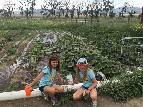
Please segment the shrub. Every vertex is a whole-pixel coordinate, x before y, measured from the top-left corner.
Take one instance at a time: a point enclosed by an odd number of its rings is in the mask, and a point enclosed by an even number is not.
[[[110,82],[105,85],[104,86],[100,88],[99,92],[102,94],[104,94],[112,96],[115,101],[126,101],[131,98],[138,97],[139,97],[143,96],[143,71],[137,71],[131,74],[127,73],[121,74],[123,75],[118,76],[115,78],[111,80],[110,81]]]

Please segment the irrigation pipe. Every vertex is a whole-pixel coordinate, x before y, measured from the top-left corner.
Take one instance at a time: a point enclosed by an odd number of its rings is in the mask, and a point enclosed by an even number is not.
[[[8,92],[4,92],[0,93],[0,101],[13,100],[24,98],[34,97],[38,96],[42,96],[42,95],[38,88],[37,89],[33,89],[33,91],[32,91],[30,96],[26,96],[25,90],[15,91]],[[82,83],[77,83],[79,84],[69,85],[60,85],[64,88],[64,92],[66,92],[68,90],[69,91],[73,89],[76,90],[82,86]],[[97,87],[101,87],[102,85],[107,83],[107,81],[102,81],[102,84],[101,81],[98,81]]]

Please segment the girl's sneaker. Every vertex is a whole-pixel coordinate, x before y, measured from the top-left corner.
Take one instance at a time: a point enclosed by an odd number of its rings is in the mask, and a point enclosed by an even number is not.
[[[92,101],[92,107],[97,107],[97,101],[95,100],[96,101]]]
[[[59,102],[57,98],[53,97],[52,99],[51,97],[51,101],[53,105],[60,103]]]
[[[47,102],[49,99],[49,97],[47,93],[42,92],[42,95]]]

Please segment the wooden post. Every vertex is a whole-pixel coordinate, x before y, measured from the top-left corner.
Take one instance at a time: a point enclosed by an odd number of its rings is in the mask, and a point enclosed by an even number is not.
[[[143,24],[143,6],[142,8],[141,18],[141,22],[139,23]]]

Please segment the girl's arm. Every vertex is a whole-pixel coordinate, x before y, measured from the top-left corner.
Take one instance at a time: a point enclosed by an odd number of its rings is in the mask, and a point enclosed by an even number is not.
[[[62,80],[61,79],[60,72],[59,74],[57,71],[57,75],[58,79]]]
[[[75,78],[72,84],[73,85],[78,81],[77,78]]]
[[[43,77],[44,73],[45,72],[41,72],[34,80],[33,82],[29,84],[31,88],[35,83],[36,83]]]
[[[59,75],[61,74],[57,72],[57,75],[58,79],[62,81],[63,83],[64,81],[64,79]]]
[[[95,86],[96,88],[97,82],[96,78],[94,78],[92,79],[93,83],[88,89],[90,92]]]

